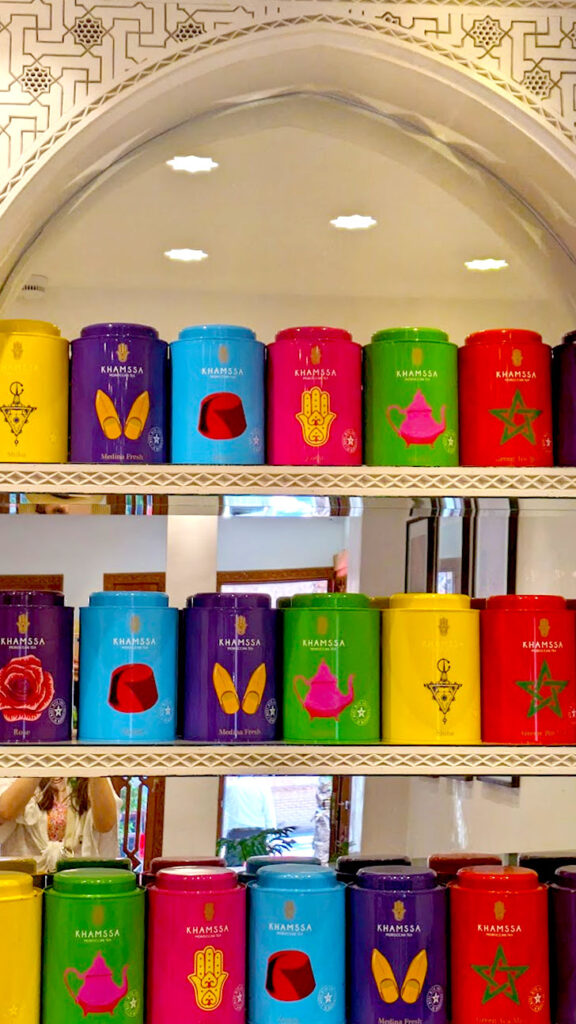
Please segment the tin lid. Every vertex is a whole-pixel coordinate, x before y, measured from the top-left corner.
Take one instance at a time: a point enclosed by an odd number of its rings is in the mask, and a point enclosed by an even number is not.
[[[58,859],[56,867],[56,872],[67,870],[85,868],[114,868],[132,871],[132,865],[128,857],[108,858],[99,858],[87,856],[75,856],[71,857],[62,857]]]
[[[228,890],[236,888],[239,883],[235,872],[229,868],[213,866],[197,867],[187,865],[160,869],[155,877],[155,883],[158,888],[175,891],[211,892]]]
[[[484,344],[498,344],[511,343],[517,345],[542,344],[542,335],[537,332],[525,329],[505,328],[494,328],[472,333],[465,340],[465,345]]]
[[[321,594],[297,594],[292,597],[290,608],[302,608],[333,610],[340,610],[371,609],[370,599],[365,594],[347,593],[325,593]]]
[[[187,607],[196,607],[223,610],[240,611],[247,611],[260,608],[271,608],[271,599],[269,595],[257,593],[199,593],[187,598]]]
[[[462,867],[457,874],[457,885],[469,889],[499,892],[508,892],[532,890],[537,888],[540,883],[536,872],[527,868],[511,866],[492,867],[482,866]]]
[[[64,595],[62,592],[38,590],[28,591],[7,590],[5,591],[0,591],[0,606],[49,607],[64,605]]]
[[[576,857],[575,861],[568,865],[558,867],[555,871],[553,878],[554,884],[562,888],[576,890]]]
[[[459,870],[465,867],[494,865],[498,866],[502,865],[502,858],[494,854],[468,853],[462,852],[456,852],[452,853],[431,855],[428,859],[428,866],[435,871],[439,878],[443,880],[447,878],[455,878]]]
[[[411,866],[411,861],[407,856],[401,855],[376,855],[372,856],[359,854],[355,855],[340,856],[337,861],[336,870],[343,881],[345,876],[351,880],[355,878],[359,871],[366,868],[392,866],[397,865]]]
[[[310,865],[321,865],[319,858],[312,856],[282,856],[256,855],[247,858],[244,875],[248,878],[254,878],[261,869],[268,866],[291,866],[295,864]]]
[[[486,610],[521,611],[534,613],[562,611],[566,609],[566,600],[561,596],[538,595],[496,595],[488,598],[486,602]]]
[[[254,330],[242,326],[223,324],[202,324],[187,326],[180,331],[177,341],[192,341],[245,342],[258,342]]]
[[[351,333],[345,329],[326,326],[299,326],[284,329],[276,334],[275,342],[296,342],[305,344],[308,343],[312,344],[322,342],[353,342],[353,338]]]
[[[256,879],[253,884],[270,890],[282,891],[299,889],[312,892],[322,890],[338,888],[339,884],[334,872],[331,868],[323,866],[302,864],[294,864],[292,865],[270,865],[262,867],[257,873]]]
[[[195,857],[185,856],[175,856],[171,857],[163,856],[152,858],[150,865],[150,873],[155,874],[160,870],[177,867],[225,867],[225,862],[222,857],[214,856],[199,856]]]
[[[390,598],[381,596],[374,596],[369,598],[371,607],[381,610],[386,609],[390,607]]]
[[[450,342],[447,333],[439,329],[427,327],[406,327],[396,327],[380,330],[373,334],[371,339],[372,343],[379,343],[383,342],[394,343],[401,342],[455,344]]]
[[[436,873],[432,870],[402,865],[396,866],[378,866],[361,868],[356,875],[356,885],[361,888],[394,892],[398,891],[407,892],[413,892],[434,889],[437,885]]]
[[[20,871],[4,871],[0,873],[0,901],[31,896],[34,890],[32,874],[24,873]]]
[[[427,611],[448,611],[453,612],[470,610],[470,599],[467,595],[455,594],[420,593],[407,593],[405,594],[395,594],[390,597],[390,609],[420,610]]]
[[[104,338],[109,337],[113,339],[128,338],[133,341],[137,341],[142,339],[149,340],[159,340],[158,331],[150,326],[136,323],[118,322],[106,322],[93,324],[83,327],[80,333],[80,338]]]
[[[290,597],[285,596],[277,598],[276,603],[276,608],[280,610],[285,609],[291,607],[292,603],[292,598]]]
[[[520,854],[518,858],[518,862],[520,866],[534,870],[542,883],[547,883],[552,881],[558,868],[566,866],[571,866],[576,864],[576,851],[562,851],[560,852],[536,852]]]
[[[14,857],[2,856],[0,859],[0,871],[23,872],[34,876],[37,872],[37,863],[34,858],[24,857]]]
[[[563,336],[561,343],[562,344],[570,345],[576,342],[576,329],[568,332]]]
[[[52,323],[44,321],[31,319],[0,319],[0,334],[48,335],[55,337],[61,337],[60,329]]]
[[[136,878],[133,872],[116,868],[73,868],[59,871],[54,875],[53,886],[54,891],[77,896],[95,896],[102,897],[120,894],[136,890],[137,886]]]
[[[141,591],[102,591],[91,593],[89,601],[90,607],[107,607],[124,609],[129,608],[159,608],[168,606],[168,595],[164,593]]]

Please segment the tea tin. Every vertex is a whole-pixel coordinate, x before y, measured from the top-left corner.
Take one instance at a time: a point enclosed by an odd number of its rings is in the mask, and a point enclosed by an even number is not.
[[[518,865],[526,868],[530,868],[537,873],[539,880],[542,884],[548,884],[554,881],[557,868],[570,866],[576,864],[576,851],[567,851],[565,852],[539,852],[523,853],[518,855]]]
[[[365,868],[378,867],[411,866],[411,861],[407,856],[399,855],[376,855],[353,854],[338,857],[336,865],[336,876],[338,880],[347,884],[354,882],[359,871]]]
[[[347,330],[323,326],[304,326],[281,330],[268,348],[268,463],[275,465],[362,465],[362,349]]]
[[[2,871],[0,875],[0,961],[2,965],[2,984],[0,988],[0,1020],[8,1022],[13,1020],[20,1024],[38,1024],[40,1017],[42,918],[42,891],[33,886],[33,880],[30,874],[20,872]]]
[[[572,331],[564,335],[561,344],[552,347],[552,372],[555,464],[561,466],[576,466],[576,331]]]
[[[270,598],[263,594],[202,593],[189,598],[182,619],[184,642],[184,738],[191,740],[229,742],[257,742],[273,740],[280,737],[277,693],[276,626],[277,612],[270,607]]]
[[[265,347],[247,327],[213,324],[185,327],[170,347],[172,374],[172,462],[177,463],[222,464],[261,464],[265,461],[264,410],[264,387]]]
[[[463,466],[553,466],[550,346],[543,344],[541,335],[533,331],[513,329],[494,329],[471,334],[459,351],[460,460]]]
[[[536,873],[524,868],[508,867],[474,867],[461,869],[450,891],[452,984],[452,1024],[550,1024],[548,944],[548,904],[546,888],[539,884]]]
[[[337,882],[333,871],[323,867],[296,864],[289,867],[271,866],[261,868],[250,886],[248,1024],[318,1024],[319,1020],[329,1019],[334,1024],[345,1024],[345,887]]]
[[[64,597],[62,593],[44,591],[2,591],[0,595],[0,743],[38,742],[47,743],[70,740],[72,726],[73,624],[73,609],[64,606]]]
[[[557,868],[549,889],[550,905],[551,983],[552,1011],[552,1018],[555,1024],[572,1024],[576,1018],[576,863]]]
[[[450,853],[436,854],[428,856],[428,867],[436,873],[438,884],[447,885],[456,881],[458,872],[461,868],[477,866],[502,866],[502,860],[500,856],[492,854],[467,853],[459,851]]]
[[[280,866],[289,867],[294,864],[315,865],[320,865],[321,862],[319,858],[312,856],[292,856],[254,855],[247,858],[244,872],[240,873],[239,879],[244,885],[254,880],[259,871],[264,867],[269,866]]]
[[[71,460],[75,462],[96,463],[162,463],[167,461],[168,363],[168,347],[153,327],[130,323],[99,323],[84,327],[71,348]]]
[[[45,892],[45,906],[42,1017],[43,1024],[82,1022],[88,1015],[92,1024],[129,1020],[144,1024],[144,891],[138,888],[134,873],[121,869],[86,869],[61,870],[55,874],[52,887]]]
[[[196,868],[186,866],[160,870],[153,885],[148,888],[149,905],[148,958],[148,1018],[151,1024],[172,1024],[186,1020],[199,1024],[245,1024],[246,892],[230,869],[216,867]]]
[[[66,462],[68,457],[68,399],[69,377],[69,344],[55,325],[42,321],[26,319],[0,320],[0,462],[53,463]]]
[[[383,694],[383,739],[389,743],[443,744],[480,743],[480,677],[479,612],[470,608],[470,598],[464,595],[420,594],[394,594],[390,599],[390,608],[382,612],[383,628],[382,684]]]
[[[348,981],[348,1024],[380,1024],[384,1018],[388,1024],[446,1024],[447,972],[447,920],[446,891],[437,884],[435,873],[430,870],[406,866],[362,868],[349,890]]]
[[[160,870],[176,867],[225,867],[226,865],[224,858],[216,856],[210,856],[188,856],[156,857],[151,860],[149,870],[140,872],[140,884],[146,886],[154,883],[156,876]]]
[[[161,742],[174,740],[176,725],[177,645],[178,611],[168,607],[168,595],[154,592],[122,592],[106,591],[91,594],[88,607],[80,609],[79,739],[83,741]]]
[[[283,627],[284,738],[291,741],[312,742],[322,740],[363,743],[380,739],[380,687],[379,683],[380,629],[380,611],[371,607],[369,598],[361,594],[300,594],[293,597],[290,605],[281,611]]]
[[[365,349],[365,460],[368,465],[458,466],[458,417],[457,346],[450,342],[446,333],[437,329],[404,327],[381,330],[374,334]]]
[[[481,615],[482,645],[482,736],[484,741],[492,743],[569,744],[576,743],[576,613],[568,609],[564,597],[544,595],[504,595],[489,598]]]

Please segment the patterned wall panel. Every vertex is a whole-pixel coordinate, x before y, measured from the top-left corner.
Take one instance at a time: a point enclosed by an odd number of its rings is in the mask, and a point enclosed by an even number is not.
[[[199,3],[165,2],[161,0],[116,0],[92,4],[78,0],[0,0],[0,200],[4,198],[41,152],[46,152],[69,126],[80,123],[96,105],[170,64],[229,39],[275,30],[288,25],[346,25],[398,41],[441,56],[478,75],[535,112],[576,146],[576,10],[572,0],[535,0],[528,6],[509,0],[486,6],[475,0],[417,2],[413,0],[362,3],[345,0],[247,0],[243,3],[210,2]]]

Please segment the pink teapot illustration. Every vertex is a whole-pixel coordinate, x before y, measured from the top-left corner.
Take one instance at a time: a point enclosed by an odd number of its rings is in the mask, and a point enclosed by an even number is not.
[[[83,973],[72,967],[68,967],[64,972],[64,983],[70,995],[81,1008],[84,1016],[95,1014],[113,1013],[117,1005],[124,997],[128,991],[127,966],[122,969],[122,985],[116,985],[110,968],[107,964],[101,952],[97,952],[92,965]],[[83,983],[77,993],[72,989],[67,977],[72,974]]]
[[[315,675],[310,680],[303,676],[295,676],[293,680],[294,691],[299,701],[311,718],[339,718],[340,714],[354,701],[354,675],[349,675],[346,693],[342,693],[338,686],[338,680],[332,673],[324,660],[322,660]],[[308,689],[303,698],[297,687],[301,681]]]
[[[442,406],[440,414],[441,422],[436,422],[432,415],[432,409],[422,392],[418,388],[410,405],[404,409],[396,405],[389,406],[386,411],[388,422],[395,432],[406,442],[407,446],[414,444],[428,444],[433,445],[436,440],[444,431],[446,426],[445,415],[446,405]],[[391,415],[393,411],[401,414],[404,418],[398,427],[394,422]]]

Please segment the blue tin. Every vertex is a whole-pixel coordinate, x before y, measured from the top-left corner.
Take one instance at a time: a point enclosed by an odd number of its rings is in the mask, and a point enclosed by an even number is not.
[[[248,328],[226,325],[200,325],[184,328],[171,346],[172,386],[172,462],[183,464],[263,464],[265,459],[264,440],[264,385],[265,347]]]
[[[79,740],[93,742],[101,741],[147,743],[174,740],[176,727],[177,655],[178,611],[168,607],[168,595],[154,592],[124,592],[104,591],[90,595],[89,607],[80,609]]]
[[[345,1024],[345,886],[338,882],[332,870],[321,866],[295,864],[261,867],[250,887],[248,1024],[318,1024],[323,1019],[335,1024]]]

